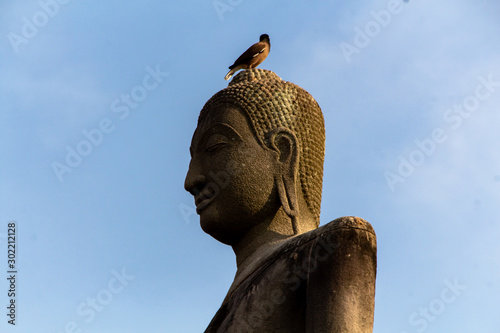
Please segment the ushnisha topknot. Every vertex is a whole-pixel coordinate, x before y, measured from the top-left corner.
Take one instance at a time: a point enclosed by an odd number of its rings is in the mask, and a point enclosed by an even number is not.
[[[307,91],[292,83],[283,80],[272,71],[260,69],[248,69],[237,74],[225,89],[218,92],[209,99],[201,110],[198,120],[198,125],[216,104],[226,103],[234,105],[244,111],[253,126],[257,139],[262,145],[267,147],[266,136],[270,131],[280,128],[287,128],[295,134],[299,144],[299,176],[302,192],[308,207],[319,226],[321,200],[325,139],[324,119],[321,109],[315,100]]]

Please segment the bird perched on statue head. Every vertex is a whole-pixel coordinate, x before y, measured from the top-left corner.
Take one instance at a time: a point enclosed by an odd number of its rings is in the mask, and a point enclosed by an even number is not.
[[[265,60],[269,53],[270,49],[270,40],[268,34],[262,34],[260,37],[259,42],[254,44],[249,48],[235,61],[233,65],[229,66],[230,71],[225,75],[225,80],[229,80],[233,75],[236,72],[241,69],[248,69],[257,67],[261,63]]]

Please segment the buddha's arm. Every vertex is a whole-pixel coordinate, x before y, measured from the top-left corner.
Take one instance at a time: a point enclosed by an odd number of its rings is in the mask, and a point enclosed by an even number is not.
[[[307,287],[306,332],[365,333],[373,331],[373,324],[376,266],[376,237],[370,224],[361,219],[353,217],[344,217],[336,220],[327,225],[326,231],[316,240],[311,252],[311,265],[317,262],[317,267],[310,266],[310,272]]]

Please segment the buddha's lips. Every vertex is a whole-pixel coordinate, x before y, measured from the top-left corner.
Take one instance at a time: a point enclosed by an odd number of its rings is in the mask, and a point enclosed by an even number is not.
[[[215,193],[204,190],[195,198],[196,211],[199,215],[203,209],[207,207],[210,202],[212,201],[215,196]]]
[[[208,205],[212,200],[214,198],[207,198],[203,200],[198,204],[196,206],[196,210],[197,214],[200,214],[201,211],[208,206]]]

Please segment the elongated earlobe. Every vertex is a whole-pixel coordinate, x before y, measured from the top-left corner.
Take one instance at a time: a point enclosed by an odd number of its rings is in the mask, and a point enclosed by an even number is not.
[[[297,198],[296,197],[295,186],[290,184],[290,180],[288,180],[282,175],[276,175],[275,179],[281,204],[286,214],[291,218],[293,231],[295,235],[298,234],[298,224],[297,220],[298,214]]]
[[[297,139],[293,133],[287,129],[283,128],[280,128],[270,133],[268,140],[271,149],[275,150],[278,154],[278,171],[275,176],[275,181],[277,188],[280,201],[284,211],[291,218],[292,226],[294,234],[299,234],[298,225],[299,208],[296,190],[298,155]]]

